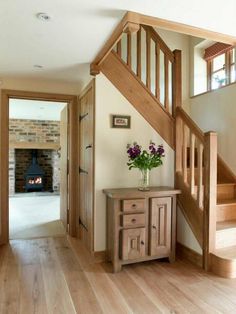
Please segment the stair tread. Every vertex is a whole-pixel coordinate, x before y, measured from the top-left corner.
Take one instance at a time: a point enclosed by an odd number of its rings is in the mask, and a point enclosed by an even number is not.
[[[222,258],[231,259],[236,259],[236,246],[230,246],[232,247],[223,248],[215,250],[214,255],[216,255]]]
[[[219,199],[221,200],[217,200],[217,205],[236,205],[236,199]]]
[[[229,185],[227,186],[236,185],[236,183],[234,182],[229,182],[231,183],[228,182],[226,183],[217,183],[218,186],[222,186]]]
[[[236,220],[230,220],[226,221],[223,221],[217,222],[217,231],[222,230],[234,228],[236,228]]]

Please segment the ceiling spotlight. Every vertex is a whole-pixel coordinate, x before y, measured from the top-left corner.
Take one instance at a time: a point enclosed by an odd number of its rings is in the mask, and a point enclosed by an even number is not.
[[[36,64],[35,66],[34,64],[34,68],[42,69],[44,67],[41,65]]]
[[[43,21],[48,21],[52,18],[46,13],[37,13],[36,16],[37,18]]]

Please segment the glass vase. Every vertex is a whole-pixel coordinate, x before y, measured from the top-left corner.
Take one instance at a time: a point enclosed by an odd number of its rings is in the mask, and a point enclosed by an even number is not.
[[[141,175],[140,184],[138,189],[142,191],[146,191],[150,190],[149,186],[150,182],[149,183],[150,175],[150,170],[148,169],[140,169]]]

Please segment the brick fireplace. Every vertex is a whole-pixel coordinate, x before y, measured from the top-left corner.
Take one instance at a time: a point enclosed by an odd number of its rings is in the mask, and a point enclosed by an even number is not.
[[[9,161],[9,194],[25,192],[25,174],[32,161],[32,150],[30,147],[26,149],[19,149],[14,147],[11,143],[22,143],[20,142],[29,143],[60,143],[60,121],[30,120],[10,119],[9,124],[9,136],[10,140]],[[58,152],[52,149],[37,149],[37,160],[44,173],[44,191],[51,191],[60,192],[60,158]]]

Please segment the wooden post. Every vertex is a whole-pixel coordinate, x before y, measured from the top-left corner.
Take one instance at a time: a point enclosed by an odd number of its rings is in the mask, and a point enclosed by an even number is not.
[[[177,115],[176,118],[176,131],[175,136],[176,134],[175,147],[176,154],[175,159],[175,171],[177,172],[181,172],[182,174],[183,168],[183,164],[182,160],[183,156],[183,127],[181,118]]]
[[[172,94],[173,112],[173,116],[175,116],[175,111],[176,107],[180,106],[181,108],[182,104],[182,74],[181,55],[181,51],[179,50],[175,50],[173,51],[174,57],[174,61],[172,65]]]
[[[211,267],[210,262],[210,253],[214,252],[215,248],[216,226],[216,211],[217,189],[217,134],[211,131],[206,133],[205,132],[205,136],[204,167],[204,174],[204,208],[203,235],[204,233],[203,242],[203,258],[204,268],[207,272]]]

